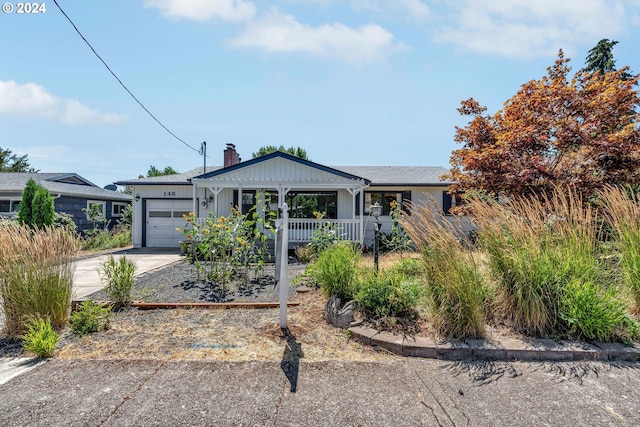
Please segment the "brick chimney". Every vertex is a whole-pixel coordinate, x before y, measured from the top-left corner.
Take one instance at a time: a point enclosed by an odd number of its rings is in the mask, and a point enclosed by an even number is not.
[[[227,143],[224,152],[224,168],[235,165],[241,162],[241,159],[235,148],[235,144]]]

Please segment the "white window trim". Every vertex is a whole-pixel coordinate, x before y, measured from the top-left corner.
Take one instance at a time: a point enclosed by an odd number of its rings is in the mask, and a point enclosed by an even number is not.
[[[115,210],[116,206],[121,206],[125,209],[129,204],[125,202],[112,202],[112,207],[111,216],[114,217],[120,217],[124,216],[120,213],[116,213]]]
[[[91,205],[96,204],[102,205],[102,215],[99,217],[102,218],[106,218],[106,203],[105,201],[93,200],[87,200],[87,210],[89,210]]]

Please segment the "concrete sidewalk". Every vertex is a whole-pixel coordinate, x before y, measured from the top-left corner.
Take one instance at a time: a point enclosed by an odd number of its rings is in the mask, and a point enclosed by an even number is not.
[[[337,361],[308,363],[286,359],[282,361],[230,362],[200,361],[132,361],[50,360],[0,386],[0,425],[64,426],[200,426],[205,425],[242,426],[471,426],[570,425],[593,426],[640,424],[640,370],[636,364],[563,363],[452,362],[410,358],[390,363],[361,363]]]
[[[74,298],[79,300],[96,291],[101,290],[104,286],[100,279],[98,271],[101,264],[108,259],[111,254],[116,258],[124,256],[136,263],[136,276],[172,263],[181,260],[179,249],[163,249],[146,248],[136,249],[132,248],[130,249],[118,250],[114,252],[80,259],[75,262],[75,276],[73,289],[74,293]]]

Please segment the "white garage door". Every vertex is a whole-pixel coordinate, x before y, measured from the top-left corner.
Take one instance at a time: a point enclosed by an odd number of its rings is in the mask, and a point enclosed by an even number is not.
[[[183,235],[175,229],[178,227],[183,228],[186,223],[182,216],[193,210],[192,201],[188,200],[149,200],[147,203],[147,209],[146,216],[147,220],[146,237],[146,247],[179,247],[179,241],[184,239]]]

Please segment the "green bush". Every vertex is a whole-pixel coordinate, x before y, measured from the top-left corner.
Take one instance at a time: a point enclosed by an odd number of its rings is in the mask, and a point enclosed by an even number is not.
[[[82,241],[82,249],[85,250],[99,251],[114,248],[129,246],[131,245],[132,239],[131,229],[128,227],[122,227],[118,226],[110,230],[106,227],[102,229],[95,228],[84,232],[84,237]]]
[[[315,262],[309,267],[309,273],[319,286],[322,291],[328,296],[336,295],[343,301],[352,300],[354,295],[354,282],[357,272],[357,266],[360,259],[360,252],[349,242],[339,242],[329,247],[320,254]]]
[[[110,320],[113,314],[111,308],[112,307],[104,307],[91,301],[83,301],[75,312],[70,316],[70,325],[74,334],[80,336],[91,333],[97,332],[108,329]]]
[[[392,269],[388,271],[384,271],[377,274],[372,271],[360,275],[360,278],[356,287],[355,300],[359,308],[364,311],[367,315],[376,319],[387,317],[396,317],[413,318],[417,313],[417,306],[420,287],[416,281],[407,278]]]
[[[612,340],[622,330],[626,329],[631,321],[626,313],[626,307],[624,303],[617,299],[617,292],[612,288],[603,291],[594,282],[581,282],[575,281],[568,284],[565,289],[561,305],[561,316],[567,325],[567,332],[570,336],[581,339],[604,341]]]
[[[30,318],[26,323],[26,332],[23,336],[23,346],[26,350],[35,354],[40,357],[50,357],[60,338],[58,334],[53,328],[50,321],[39,318]]]
[[[39,187],[36,191],[32,204],[32,224],[37,227],[41,228],[45,226],[52,226],[54,222],[55,213],[53,197],[50,195],[49,191],[42,187]]]
[[[121,306],[127,306],[131,301],[131,296],[133,287],[135,282],[134,277],[136,267],[135,263],[123,256],[117,259],[110,255],[108,259],[102,263],[98,270],[100,276],[102,280],[107,282],[104,290],[108,297]]]

